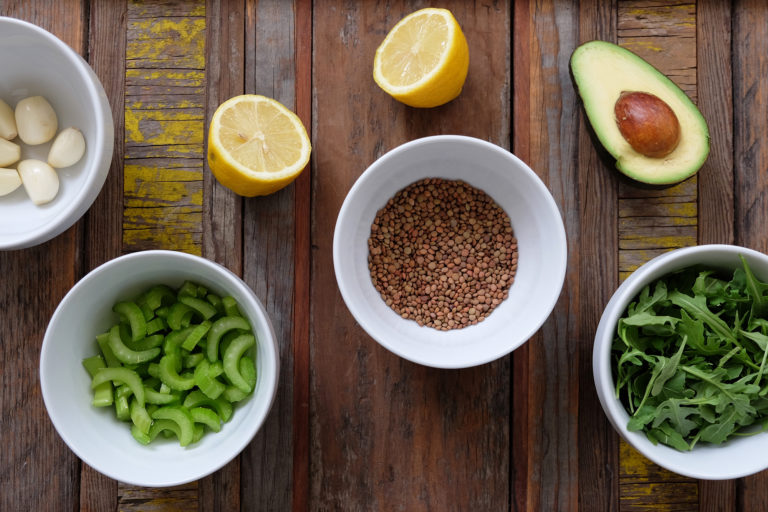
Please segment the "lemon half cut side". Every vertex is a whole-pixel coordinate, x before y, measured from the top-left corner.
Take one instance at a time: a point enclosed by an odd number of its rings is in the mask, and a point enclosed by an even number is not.
[[[276,100],[259,95],[240,95],[227,100],[218,107],[213,116],[209,127],[207,156],[210,169],[219,182],[237,194],[250,197],[270,194],[288,185],[298,177],[309,161],[311,150],[311,144],[305,128],[298,116]]]
[[[414,107],[435,107],[451,101],[459,95],[466,79],[469,63],[469,53],[466,39],[458,23],[450,11],[440,8],[425,8],[409,14],[394,26],[377,50],[374,59],[373,79],[386,92],[399,101]]]

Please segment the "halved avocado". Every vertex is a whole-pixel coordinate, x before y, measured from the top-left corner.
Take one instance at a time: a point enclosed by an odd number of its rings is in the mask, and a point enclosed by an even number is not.
[[[639,56],[615,44],[602,41],[592,41],[575,48],[570,60],[571,70],[589,120],[597,137],[605,148],[616,160],[617,170],[638,181],[650,184],[669,184],[679,182],[696,173],[703,164],[709,154],[709,133],[706,121],[698,109],[683,91],[668,78]],[[645,156],[635,150],[620,132],[614,111],[614,107],[622,92],[644,92],[656,96],[670,107],[678,119],[680,136],[676,147],[666,156],[659,158]]]

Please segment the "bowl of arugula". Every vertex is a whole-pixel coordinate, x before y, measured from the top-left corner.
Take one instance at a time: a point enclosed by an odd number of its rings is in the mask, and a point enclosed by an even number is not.
[[[750,249],[729,245],[703,245],[673,251],[657,257],[640,267],[621,284],[605,308],[596,333],[593,354],[593,373],[601,405],[617,432],[630,444],[653,462],[673,472],[693,478],[718,480],[743,477],[768,468],[768,410],[768,256]]]

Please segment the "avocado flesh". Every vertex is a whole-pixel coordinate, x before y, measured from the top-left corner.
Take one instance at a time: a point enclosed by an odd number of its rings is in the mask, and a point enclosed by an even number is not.
[[[588,118],[596,135],[604,147],[616,160],[617,170],[638,181],[650,184],[669,184],[679,182],[696,173],[703,164],[709,154],[709,131],[705,120],[698,109],[679,87],[643,59],[631,52],[614,44],[601,41],[591,41],[580,46],[573,52],[570,62],[572,72]],[[653,94],[669,105],[677,117],[680,124],[680,139],[676,148],[664,158],[648,158],[634,150],[621,134],[618,128],[614,112],[614,106],[622,91],[638,91]]]

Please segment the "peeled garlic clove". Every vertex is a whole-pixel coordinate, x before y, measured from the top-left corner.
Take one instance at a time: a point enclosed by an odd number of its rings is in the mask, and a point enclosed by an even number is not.
[[[59,188],[59,180],[56,171],[48,164],[39,160],[29,159],[21,161],[18,165],[18,172],[22,182],[31,200],[37,205],[45,204],[55,198]]]
[[[1,138],[0,139],[0,167],[4,167],[13,163],[19,160],[21,156],[21,149],[19,145]]]
[[[22,183],[18,173],[15,169],[0,168],[0,196],[4,196],[9,194],[18,188]]]
[[[17,129],[13,109],[0,98],[0,138],[11,140],[17,136]]]
[[[55,136],[58,126],[58,122],[56,114],[48,101],[40,95],[23,99],[17,104],[15,112],[15,119],[18,132],[18,135],[24,143],[31,145],[36,145],[45,143],[49,141]]]
[[[71,166],[81,159],[85,151],[85,141],[83,135],[78,129],[70,127],[61,131],[52,144],[47,161],[50,166],[57,168],[63,168]]]

